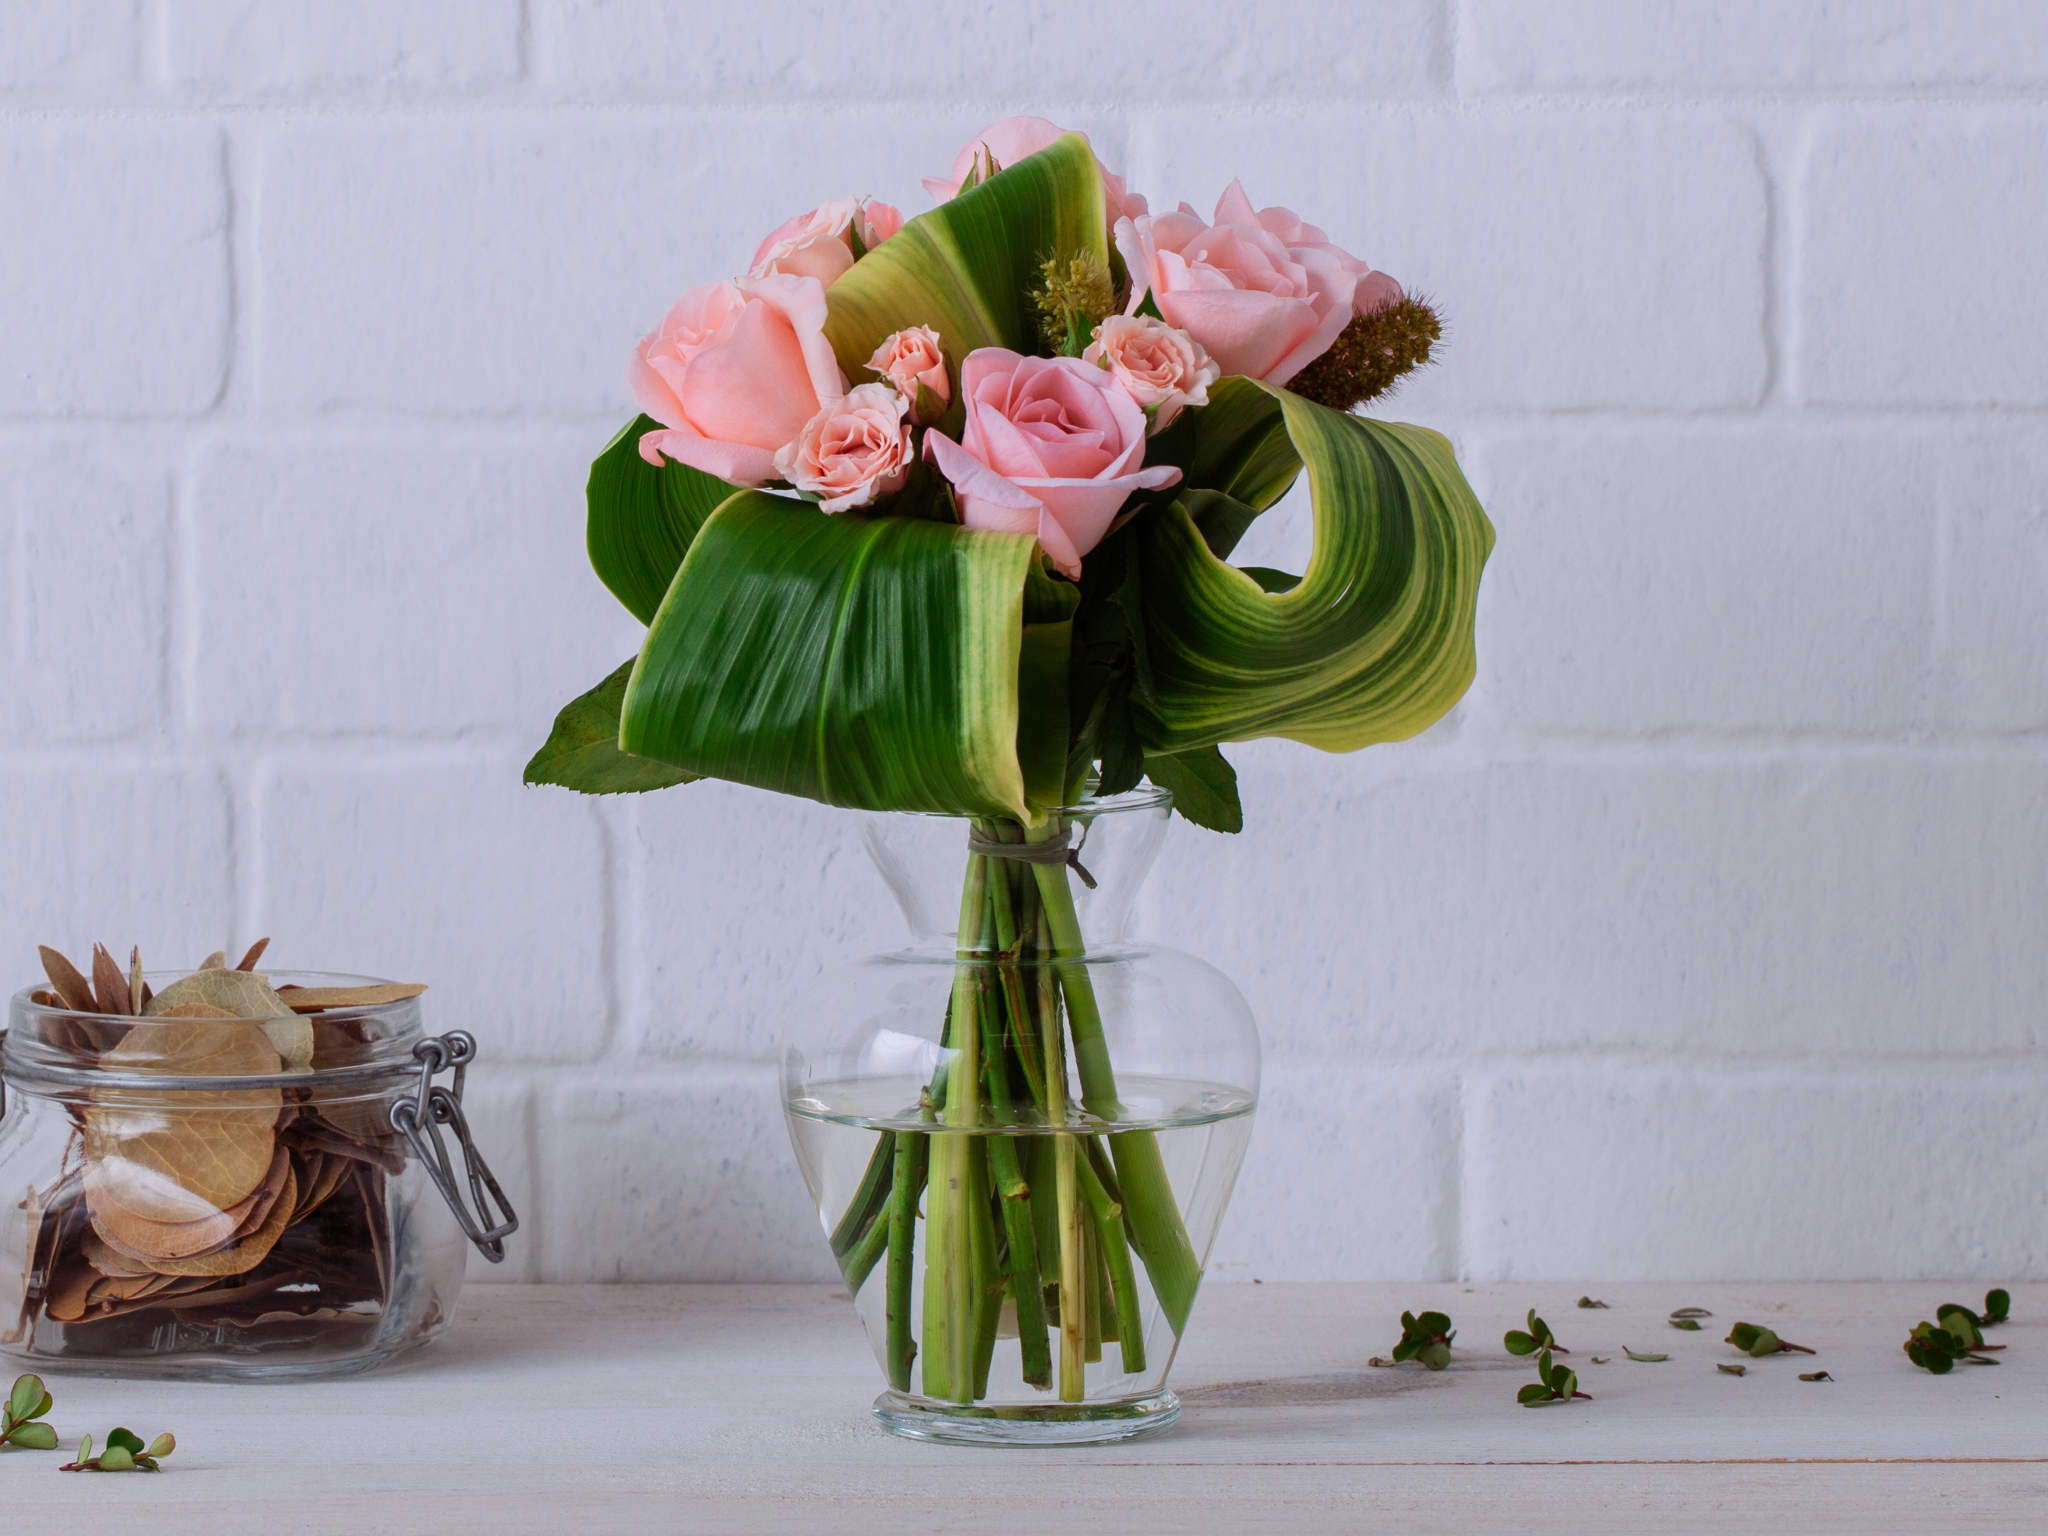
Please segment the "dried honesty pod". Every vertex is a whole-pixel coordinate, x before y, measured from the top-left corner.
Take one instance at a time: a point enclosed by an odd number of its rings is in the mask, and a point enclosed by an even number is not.
[[[381,1314],[392,1289],[386,1180],[406,1167],[406,1144],[389,1122],[391,1084],[336,1088],[305,1082],[307,1073],[373,1061],[376,1038],[357,1010],[417,997],[418,985],[276,988],[256,968],[270,941],[262,939],[231,969],[222,950],[196,971],[151,990],[136,949],[124,967],[105,946],[95,946],[90,977],[52,947],[39,951],[50,989],[33,994],[40,1007],[60,1011],[37,1021],[50,1046],[91,1060],[93,1086],[64,1100],[70,1131],[54,1179],[19,1202],[28,1224],[22,1319],[7,1339],[25,1338],[44,1320],[64,1330],[35,1340],[38,1352],[96,1355],[150,1350],[165,1331],[250,1336],[264,1329],[361,1328]],[[98,1459],[83,1449],[75,1467],[88,1470],[154,1469],[150,1458],[163,1453],[117,1430]]]

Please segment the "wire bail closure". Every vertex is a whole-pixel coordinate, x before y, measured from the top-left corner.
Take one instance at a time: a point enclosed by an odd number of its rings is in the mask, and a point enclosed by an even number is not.
[[[499,1263],[505,1258],[504,1239],[518,1229],[519,1220],[472,1138],[461,1103],[467,1065],[476,1057],[476,1040],[466,1031],[456,1030],[420,1041],[413,1050],[421,1069],[416,1095],[396,1101],[388,1114],[393,1127],[405,1135],[467,1237],[490,1262]],[[474,1215],[463,1197],[440,1129],[450,1125],[461,1149]],[[444,1070],[453,1070],[451,1086],[435,1085],[434,1076]]]

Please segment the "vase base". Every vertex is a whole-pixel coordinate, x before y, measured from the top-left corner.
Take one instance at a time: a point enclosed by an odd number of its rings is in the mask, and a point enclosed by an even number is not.
[[[874,1419],[891,1434],[922,1441],[974,1445],[1050,1446],[1113,1443],[1164,1429],[1180,1417],[1180,1401],[1174,1393],[1164,1390],[1141,1397],[1097,1402],[975,1406],[938,1403],[888,1390],[876,1399],[872,1410]]]

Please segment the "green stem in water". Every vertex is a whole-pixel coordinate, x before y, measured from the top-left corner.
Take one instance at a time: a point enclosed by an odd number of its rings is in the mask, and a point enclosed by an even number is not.
[[[887,1251],[886,1294],[887,1359],[891,1384],[897,1391],[910,1391],[912,1364],[917,1351],[911,1330],[915,1229],[918,1200],[925,1184],[928,1136],[921,1132],[893,1132],[885,1139],[893,1143],[892,1188],[886,1224]]]
[[[1145,1349],[1139,1314],[1139,1299],[1123,1222],[1123,1209],[1111,1196],[1088,1159],[1081,1160],[1078,1165],[1081,1192],[1091,1214],[1114,1307],[1116,1322],[1115,1336],[1120,1345],[1123,1368],[1128,1375],[1145,1370]]]
[[[1022,1378],[1028,1385],[1050,1388],[1052,1379],[1035,1220],[1031,1204],[1031,1189],[1023,1174],[1017,1135],[999,1133],[986,1138],[991,1176],[1001,1209],[1008,1244],[1010,1288],[1016,1306]],[[1006,1065],[1001,1052],[1002,1030],[1000,1018],[988,1019],[989,1034],[985,1039],[989,1058],[987,1081],[991,1110],[998,1126],[1012,1125],[1013,1119]]]
[[[947,1067],[943,1130],[932,1134],[929,1158],[923,1325],[923,1384],[926,1395],[956,1401],[972,1401],[979,1295],[976,1231],[973,1203],[974,1136],[947,1132],[970,1129],[979,1123],[980,1030],[977,1017],[978,994],[968,946],[978,942],[987,890],[987,859],[970,855],[964,880],[959,935],[960,948],[948,1014],[946,1043],[952,1050]]]
[[[1110,1137],[1132,1243],[1146,1266],[1156,1296],[1176,1335],[1183,1332],[1201,1275],[1153,1132],[1130,1130]],[[1120,1111],[1099,1009],[1085,964],[1080,962],[1085,949],[1066,869],[1058,865],[1034,865],[1033,870],[1050,934],[1074,1046],[1075,1068],[1080,1079],[1083,1105],[1092,1114],[1114,1122]]]

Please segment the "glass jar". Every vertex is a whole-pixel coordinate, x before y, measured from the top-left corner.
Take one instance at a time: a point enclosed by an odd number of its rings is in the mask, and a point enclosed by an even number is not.
[[[912,947],[829,971],[796,1001],[783,1085],[787,1122],[819,1217],[889,1385],[874,1405],[883,1427],[915,1439],[1046,1444],[1120,1439],[1172,1423],[1179,1405],[1165,1381],[1249,1137],[1259,1084],[1259,1049],[1251,1011],[1227,977],[1194,956],[1124,937],[1136,892],[1168,827],[1170,796],[1150,788],[1054,811],[1043,826],[925,816],[871,817],[864,838],[917,937]]]
[[[14,1308],[0,1302],[0,1350],[27,1366],[103,1375],[288,1380],[354,1373],[426,1343],[446,1328],[463,1279],[467,1240],[497,1261],[518,1221],[471,1143],[459,1096],[475,1043],[464,1033],[426,1037],[417,998],[272,1018],[107,1016],[45,1005],[31,988],[14,995],[0,1058],[0,1188],[21,1193],[0,1206],[0,1275],[22,1276]],[[367,977],[269,972],[274,988],[379,986]],[[458,1180],[466,1182],[482,1219],[463,1206]],[[179,978],[175,973],[145,978],[156,989]]]

